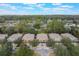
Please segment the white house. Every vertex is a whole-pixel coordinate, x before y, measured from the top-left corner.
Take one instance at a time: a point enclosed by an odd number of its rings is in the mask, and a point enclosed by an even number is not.
[[[3,42],[6,38],[7,37],[9,36],[6,34],[0,34],[0,41]]]
[[[48,37],[47,34],[41,33],[42,34],[37,34],[36,39],[40,41],[38,42],[44,42],[48,41]]]
[[[25,34],[22,39],[24,42],[28,42],[34,40],[34,34]]]
[[[77,24],[77,27],[79,27],[79,24]]]
[[[67,23],[63,26],[66,28],[76,27],[76,24],[72,23]]]
[[[55,41],[59,42],[63,39],[62,38],[59,34],[55,33],[50,33],[49,36],[49,38]]]
[[[12,42],[12,43],[17,41],[20,40],[21,36],[22,38],[22,34],[16,33],[18,34],[14,34],[10,36],[7,40],[9,41],[7,42]]]
[[[69,33],[65,33],[60,35],[64,38],[68,38],[72,41],[78,41],[78,39],[76,37]]]

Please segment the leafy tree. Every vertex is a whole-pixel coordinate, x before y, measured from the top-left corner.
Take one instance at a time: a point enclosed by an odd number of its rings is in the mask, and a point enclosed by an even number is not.
[[[39,29],[40,29],[40,23],[35,23],[34,26],[34,28]]]
[[[48,47],[54,47],[55,43],[53,40],[49,39],[46,43]]]
[[[79,28],[72,28],[71,31],[72,34],[78,38],[79,38]]]
[[[63,43],[67,48],[71,56],[79,56],[79,47],[78,46],[74,46],[70,40],[68,39],[63,39],[62,41]]]
[[[16,50],[15,55],[18,56],[33,56],[34,55],[34,51],[32,50],[27,46],[23,44],[21,44],[19,48]]]
[[[70,54],[68,50],[66,49],[67,48],[62,45],[58,45],[54,48],[57,48],[55,50],[55,54],[58,56],[69,56]]]
[[[47,29],[48,27],[48,32],[50,32],[61,33],[65,32],[65,30],[63,22],[55,19],[56,20],[52,20],[52,21],[48,23]]]
[[[14,27],[9,27],[3,26],[1,29],[1,33],[7,33],[9,35],[13,34],[14,33],[15,33]]]
[[[39,43],[39,41],[35,39],[34,40],[29,42],[33,47],[36,47]]]
[[[73,56],[79,56],[79,46],[74,46],[73,51]]]
[[[21,21],[19,24],[15,25],[15,31],[17,32],[21,32],[21,33],[25,30],[25,26],[24,23],[23,25]]]
[[[1,29],[1,33],[6,33],[6,31],[7,31],[5,26],[4,25]]]
[[[12,44],[9,42],[4,43],[6,44],[2,44],[2,46],[0,48],[0,55],[3,56],[11,56],[12,54]]]
[[[6,33],[9,35],[13,35],[11,34],[15,33],[14,27],[10,27],[6,29]]]
[[[25,33],[32,33],[36,34],[37,32],[36,33],[35,29],[31,28],[28,23],[28,21],[22,20],[24,21],[20,21],[20,23],[15,26],[15,30],[16,32]]]
[[[68,38],[64,38],[60,41],[66,46],[72,45],[72,41]]]

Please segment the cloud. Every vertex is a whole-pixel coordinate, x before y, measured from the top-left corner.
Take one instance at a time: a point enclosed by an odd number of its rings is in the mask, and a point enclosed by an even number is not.
[[[62,3],[54,3],[51,5],[62,5]]]
[[[74,6],[65,5],[61,5],[63,6],[59,6],[52,9],[54,10],[65,11],[71,10],[73,7]]]
[[[51,8],[47,7],[43,7],[46,5],[44,4],[39,4],[36,6],[44,11],[53,11],[51,10],[56,11],[54,10],[59,11],[66,11],[72,8],[73,8],[73,6],[65,5],[64,5],[61,3],[55,3],[51,4],[56,6],[54,7],[53,5]]]
[[[5,10],[0,10],[0,12],[2,12],[3,13],[8,11]]]
[[[65,5],[59,7],[66,8],[73,8],[73,6]]]
[[[12,10],[16,10],[17,8],[14,6],[9,6]]]
[[[48,11],[53,9],[52,8],[43,8],[44,11]]]
[[[0,6],[8,6],[10,4],[0,3]]]
[[[36,4],[28,4],[30,3],[26,4],[28,3],[22,3],[26,6],[23,6],[21,9],[25,10],[30,9],[31,10],[35,9]]]
[[[23,3],[24,5],[31,4],[37,4],[35,3]]]
[[[54,10],[59,11],[66,11],[73,10],[71,9],[75,7],[73,6],[61,4],[58,5],[60,6],[53,7],[52,10],[56,11]]]
[[[75,7],[75,5],[64,4],[60,3],[52,3],[48,4],[44,3],[30,4],[24,3],[20,3],[20,6],[19,4],[17,5],[18,4],[13,5],[15,4],[10,4],[0,3],[0,7],[1,5],[0,10],[0,15],[1,13],[6,14],[4,13],[8,14],[12,13],[10,14],[27,14],[25,13],[30,14],[41,14],[39,13],[44,14],[67,14],[72,13],[70,14],[74,13],[75,14],[79,12],[78,10],[77,12],[78,8],[74,9]],[[23,6],[23,4],[24,4],[24,5]],[[51,4],[52,4],[52,5],[51,6]],[[26,13],[26,11],[27,11],[27,12]]]
[[[30,9],[31,10],[35,8],[31,7],[23,7],[23,9]]]
[[[61,6],[57,6],[50,8],[43,8],[44,13],[45,12],[49,12],[58,14],[62,14],[64,12],[65,13],[66,12],[70,13],[71,9],[72,11],[73,6],[65,5],[59,5]]]
[[[53,10],[63,11],[68,10],[70,10],[68,8],[56,7],[58,8],[53,8]]]
[[[0,10],[0,15],[6,15],[14,13],[15,12],[13,12],[9,10]]]
[[[21,8],[26,9],[32,9],[30,10],[38,8],[42,10],[42,9],[46,8],[44,7],[45,3],[36,3],[32,4],[28,3],[23,3],[25,6]]]
[[[38,3],[40,4],[36,4],[36,7],[40,8],[44,8],[45,3]]]
[[[5,3],[0,3],[0,6],[5,7],[10,10],[11,8],[11,10],[15,10],[16,8],[16,6],[11,6],[11,4]]]
[[[55,8],[43,8],[43,12],[52,12],[50,13],[55,12],[57,13],[58,11],[58,13],[62,11],[62,12],[66,11],[70,10],[69,9],[57,7],[58,8],[54,7]]]

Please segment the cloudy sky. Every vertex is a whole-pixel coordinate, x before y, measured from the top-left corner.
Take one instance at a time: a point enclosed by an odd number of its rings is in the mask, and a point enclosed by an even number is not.
[[[45,15],[58,14],[72,14],[70,15],[75,14],[79,14],[79,3],[37,3],[33,4],[21,3],[0,3],[0,15],[42,15],[40,14]]]

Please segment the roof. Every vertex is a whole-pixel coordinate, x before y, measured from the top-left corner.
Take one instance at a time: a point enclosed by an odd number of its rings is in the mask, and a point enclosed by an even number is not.
[[[18,39],[22,37],[22,34],[21,34],[17,33],[19,34],[14,34],[10,36],[7,40],[9,41],[7,42],[14,42],[18,40]]]
[[[64,38],[68,38],[72,41],[78,41],[78,39],[76,37],[69,33],[65,33],[60,35],[64,37]]]
[[[72,43],[74,46],[78,46],[79,44],[77,43]]]
[[[25,34],[22,39],[23,40],[29,40],[27,41],[32,40],[34,39],[34,34]]]
[[[6,34],[0,34],[0,40],[3,40],[7,37],[9,36]]]
[[[59,34],[55,33],[50,33],[49,36],[49,38],[55,41],[61,41],[62,39],[62,38]]]
[[[37,34],[36,39],[43,40],[48,40],[48,38],[47,34],[46,34],[40,33],[42,34]]]

